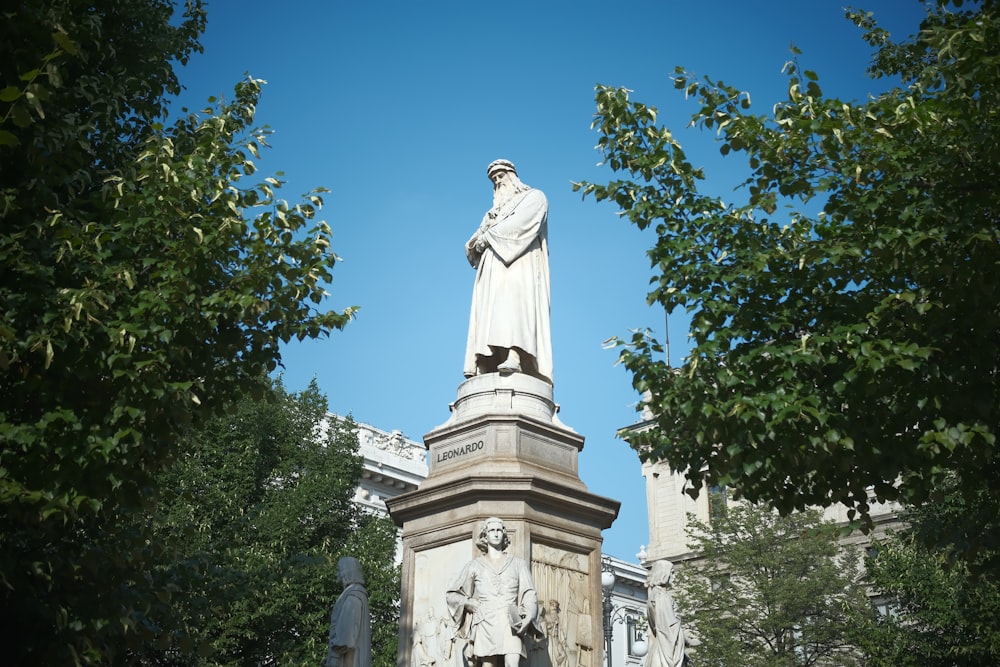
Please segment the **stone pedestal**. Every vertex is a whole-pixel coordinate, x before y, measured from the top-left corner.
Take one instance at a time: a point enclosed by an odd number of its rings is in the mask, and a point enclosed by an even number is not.
[[[577,463],[585,439],[559,421],[550,384],[522,374],[489,374],[471,378],[461,385],[449,420],[423,437],[430,454],[428,477],[415,490],[386,501],[392,518],[402,529],[402,589],[398,667],[420,667],[424,653],[432,652],[437,667],[461,667],[464,642],[455,638],[445,603],[445,592],[465,563],[480,554],[474,543],[484,519],[494,515],[503,519],[512,542],[508,552],[531,562],[541,613],[539,624],[548,635],[529,642],[527,667],[600,667],[602,656],[600,564],[602,532],[617,516],[620,502],[590,493],[579,477]]]

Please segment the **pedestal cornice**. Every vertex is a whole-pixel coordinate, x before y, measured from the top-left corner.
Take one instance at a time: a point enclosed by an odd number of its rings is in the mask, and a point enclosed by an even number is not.
[[[472,475],[461,478],[446,479],[436,483],[425,481],[418,490],[402,494],[386,501],[391,515],[398,526],[408,525],[415,527],[424,517],[440,515],[455,509],[481,505],[484,511],[471,513],[486,516],[509,513],[498,511],[499,504],[520,503],[535,509],[557,510],[568,522],[585,524],[602,530],[610,527],[617,516],[620,506],[619,501],[593,494],[581,487],[570,487],[558,481],[531,475]]]

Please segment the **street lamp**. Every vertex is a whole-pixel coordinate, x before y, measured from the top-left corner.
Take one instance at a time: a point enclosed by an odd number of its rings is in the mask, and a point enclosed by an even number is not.
[[[603,627],[605,644],[606,667],[613,667],[612,660],[613,623],[625,623],[628,619],[627,611],[614,605],[612,601],[612,593],[616,582],[616,578],[610,558],[602,555],[601,568],[602,608]],[[645,656],[647,651],[646,641],[638,640],[632,646],[632,653],[639,657]]]

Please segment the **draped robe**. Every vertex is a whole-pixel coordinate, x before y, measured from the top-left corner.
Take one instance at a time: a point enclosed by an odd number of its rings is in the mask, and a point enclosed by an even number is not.
[[[538,615],[537,596],[528,564],[522,559],[505,554],[503,559],[496,563],[486,556],[478,557],[467,564],[447,592],[446,598],[449,610],[456,624],[461,627],[466,621],[466,601],[471,598],[477,601],[478,607],[469,620],[468,639],[477,658],[514,654],[526,655],[523,639],[512,631],[512,623],[516,617],[527,618],[534,624]]]
[[[467,377],[476,374],[476,355],[491,356],[497,351],[492,348],[514,348],[533,357],[530,363],[521,362],[526,373],[533,367],[538,377],[552,384],[552,359],[550,317],[550,285],[547,237],[547,199],[542,191],[530,189],[515,196],[498,210],[495,220],[485,216],[479,232],[488,244],[479,259],[474,287],[464,370]]]
[[[371,642],[371,626],[367,591],[361,584],[353,583],[347,586],[332,608],[327,657],[325,663],[326,667],[372,667]]]
[[[685,634],[676,610],[674,601],[665,584],[651,587],[647,607],[647,620],[652,639],[645,667],[682,667],[685,657]]]

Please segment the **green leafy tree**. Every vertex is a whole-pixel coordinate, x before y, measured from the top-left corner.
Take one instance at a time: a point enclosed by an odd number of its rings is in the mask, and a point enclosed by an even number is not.
[[[187,629],[166,649],[148,650],[143,659],[153,663],[203,665],[315,665],[326,656],[330,609],[343,588],[336,573],[340,556],[353,555],[361,560],[370,596],[376,664],[383,667],[394,665],[398,622],[399,572],[395,564],[396,530],[389,519],[369,514],[351,501],[362,471],[356,428],[352,420],[326,420],[326,401],[314,383],[304,392],[288,394],[279,381],[264,397],[243,399],[227,414],[211,420],[191,435],[192,444],[158,483],[170,492],[164,499],[155,531],[160,541],[177,545],[173,565],[158,574],[169,584]],[[178,654],[191,653],[186,641],[193,641],[201,658],[175,659]]]
[[[294,205],[275,198],[276,178],[248,182],[267,135],[251,126],[262,86],[252,78],[239,84],[232,99],[163,127],[168,95],[180,91],[173,68],[195,52],[206,20],[202,0],[191,0],[178,18],[170,0],[37,0],[0,10],[0,277],[0,625],[9,636],[7,664],[65,664],[113,661],[164,632],[168,595],[149,580],[151,566],[162,561],[162,546],[149,540],[142,522],[156,498],[155,476],[181,453],[181,431],[245,390],[280,362],[279,344],[290,339],[320,336],[345,325],[351,313],[319,310],[335,259],[329,226],[313,219],[321,201],[315,194]]]
[[[855,626],[873,612],[860,578],[858,551],[838,548],[838,529],[831,524],[823,522],[819,511],[811,510],[783,517],[763,507],[737,504],[714,514],[711,526],[694,520],[689,529],[689,541],[699,559],[684,568],[679,575],[677,597],[684,623],[699,643],[690,654],[696,664],[702,667],[849,667],[862,664],[854,640]]]
[[[787,66],[787,98],[760,114],[752,114],[749,93],[677,68],[674,87],[699,103],[691,123],[696,129],[715,130],[722,156],[745,158],[747,179],[735,185],[734,202],[710,194],[704,170],[692,164],[672,131],[657,122],[657,109],[631,99],[626,89],[598,87],[595,125],[606,164],[623,178],[604,184],[576,183],[585,196],[614,202],[634,225],[657,234],[648,254],[654,271],[649,302],[691,313],[690,354],[676,370],[662,360],[662,345],[642,332],[622,343],[621,358],[655,418],[655,428],[629,438],[646,459],[663,460],[686,473],[696,490],[707,484],[732,486],[749,501],[771,503],[783,512],[843,502],[867,520],[870,498],[919,504],[929,501],[949,470],[957,472],[963,489],[989,489],[991,506],[1000,507],[996,442],[1000,409],[997,378],[1000,343],[1000,64],[1000,9],[994,0],[973,3],[941,0],[926,3],[926,14],[913,38],[895,43],[867,12],[847,11],[874,51],[870,75],[900,84],[858,103],[824,96],[818,75],[802,66],[798,50]]]
[[[1000,581],[995,563],[1000,555],[996,546],[981,549],[970,559],[955,558],[955,552],[970,542],[969,537],[959,533],[970,514],[993,510],[958,492],[949,484],[941,501],[918,508],[907,515],[910,529],[879,541],[867,564],[870,585],[887,597],[886,613],[879,616],[865,635],[864,648],[870,656],[869,667],[989,667],[1000,664]],[[990,518],[992,535],[998,535],[998,517],[994,512]],[[939,545],[946,541],[955,542],[959,547],[928,548],[928,542]],[[944,540],[939,533],[943,530],[949,533]],[[926,531],[934,533],[929,539]]]

